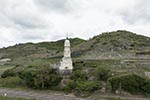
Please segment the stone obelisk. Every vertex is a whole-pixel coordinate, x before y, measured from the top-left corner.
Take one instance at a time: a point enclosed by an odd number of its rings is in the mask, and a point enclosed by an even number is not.
[[[67,37],[64,44],[64,55],[61,62],[60,61],[60,65],[59,70],[61,74],[63,74],[67,75],[72,73],[73,67],[71,55],[70,45],[70,41],[69,41],[68,37]]]

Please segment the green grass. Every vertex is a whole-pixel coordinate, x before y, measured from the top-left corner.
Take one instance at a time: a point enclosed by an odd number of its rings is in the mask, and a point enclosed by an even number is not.
[[[7,66],[3,65],[5,66],[0,65],[0,75],[2,75],[4,71],[7,71],[5,70],[13,68],[13,66]]]
[[[26,86],[22,83],[22,80],[18,77],[9,77],[5,78],[0,78],[0,87],[7,88],[22,88]]]
[[[12,97],[0,96],[0,100],[37,100],[35,99],[30,99],[18,98]]]
[[[50,64],[54,64],[60,61],[60,59],[33,59],[35,60],[31,60],[33,61],[25,65],[32,66],[50,66]]]

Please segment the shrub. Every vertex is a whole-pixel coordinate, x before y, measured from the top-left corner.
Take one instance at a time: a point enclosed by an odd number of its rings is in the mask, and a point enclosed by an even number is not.
[[[22,70],[23,72],[24,67],[22,66],[16,65],[16,67],[6,70],[1,76],[2,78],[11,77],[17,76]]]
[[[5,78],[1,78],[0,81],[0,86],[3,87],[7,87],[12,88],[16,87],[21,86],[23,85],[22,80],[18,77],[9,77]]]
[[[111,73],[110,69],[106,68],[108,67],[102,66],[98,66],[100,67],[97,67],[96,71],[96,75],[98,79],[98,80],[103,81],[107,82],[105,81],[107,81],[109,77],[111,77],[112,74]]]
[[[74,71],[70,77],[71,80],[78,81],[86,81],[88,78],[87,74],[85,74],[87,73],[79,70],[75,71]]]
[[[93,91],[97,90],[101,88],[101,86],[99,82],[89,81],[85,81],[87,82],[77,82],[77,84],[76,89],[80,91],[82,91],[85,92],[83,91],[88,92],[95,92]]]
[[[143,93],[146,95],[149,94],[150,96],[150,80],[146,80],[145,84],[143,85],[145,86],[142,86]]]
[[[133,75],[128,75],[124,76],[114,77],[110,79],[109,78],[109,82],[110,82],[112,87],[112,91],[114,92],[118,89],[121,88],[123,90],[133,94],[140,94],[138,93],[143,94],[149,94],[150,92],[150,81],[148,81],[144,78],[137,75],[131,74]]]
[[[38,89],[47,89],[56,87],[60,82],[62,78],[62,77],[58,75],[60,74],[57,74],[56,70],[51,68],[46,67],[42,69],[38,69],[30,68],[26,69],[22,72],[20,73],[19,77],[24,80],[25,83],[28,87]]]
[[[74,71],[70,77],[70,80],[66,87],[64,88],[65,92],[72,92],[77,96],[88,96],[92,94],[94,92],[102,87],[101,82],[95,81],[88,81],[88,77],[87,73],[81,70],[78,70]]]
[[[133,94],[139,93],[143,92],[142,91],[141,87],[144,85],[145,79],[139,76],[135,75],[127,75],[129,76],[124,76],[121,80],[121,86],[123,89],[124,90]]]
[[[68,92],[75,92],[73,93],[77,96],[89,96],[90,95],[97,90],[101,89],[102,87],[100,86],[102,86],[100,82],[90,81],[72,81],[72,79],[66,87],[65,86],[65,91]]]
[[[9,69],[5,71],[1,76],[3,78],[9,77],[12,76],[16,76],[16,73],[11,69]]]

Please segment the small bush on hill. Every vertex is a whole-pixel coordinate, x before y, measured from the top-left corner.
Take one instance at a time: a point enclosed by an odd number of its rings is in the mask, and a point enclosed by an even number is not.
[[[57,70],[47,67],[40,69],[28,68],[24,70],[24,71],[19,74],[19,77],[24,80],[25,83],[28,87],[38,89],[49,89],[57,86],[60,82],[62,78],[56,71]]]
[[[78,70],[76,71],[74,71],[70,77],[71,80],[78,81],[86,81],[88,78],[87,74],[85,72]]]
[[[80,96],[85,97],[90,95],[97,90],[98,90],[102,88],[101,82],[91,81],[72,81],[72,79],[64,89],[66,92],[73,92],[76,96]]]
[[[17,76],[19,73],[20,72],[25,68],[22,66],[17,65],[17,66],[11,69],[6,70],[1,76],[2,78],[11,77]]]
[[[116,90],[121,88],[123,90],[128,92],[132,94],[150,94],[150,81],[149,81],[144,78],[137,75],[132,74],[132,75],[121,76],[110,78],[109,81],[110,82],[112,87],[112,91],[115,92]]]
[[[15,81],[17,82],[20,81],[26,86],[30,88],[39,89],[59,89],[57,88],[56,88],[60,82],[62,78],[57,72],[56,69],[54,69],[47,67],[43,67],[33,66],[23,67],[17,66],[13,68],[5,71],[2,75],[1,77],[2,77],[1,81],[3,81],[2,86],[3,86],[5,85],[3,83],[7,82],[11,82],[10,83]],[[16,82],[16,85],[15,84],[14,82],[14,86],[16,86],[19,85]],[[9,85],[9,83],[5,83],[7,87],[7,84]],[[10,79],[14,79],[14,81],[12,80]],[[8,86],[9,87],[11,86]]]
[[[110,78],[112,74],[110,70],[111,69],[109,69],[105,66],[100,66],[98,67],[97,67],[96,71],[96,75],[98,79],[98,80],[102,81],[106,81],[105,82],[109,79],[107,78]]]
[[[69,83],[68,84],[64,89],[66,92],[73,92],[75,95],[80,96],[88,96],[90,95],[95,91],[102,88],[101,82],[93,81],[88,81],[88,76],[85,72],[78,70],[74,72],[73,72],[70,78],[71,79]]]
[[[146,80],[146,83],[145,81],[144,86],[142,86],[143,93],[148,96],[150,96],[150,80]]]
[[[3,78],[9,77],[12,76],[16,76],[16,73],[11,69],[9,69],[5,71],[1,76]]]
[[[18,77],[8,77],[6,78],[1,78],[0,81],[0,87],[7,87],[12,88],[17,87],[21,86],[20,87],[24,85],[22,82],[22,80]]]

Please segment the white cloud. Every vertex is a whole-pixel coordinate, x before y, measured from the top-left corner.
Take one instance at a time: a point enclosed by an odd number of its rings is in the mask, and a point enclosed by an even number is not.
[[[18,43],[27,42],[31,42],[48,41],[60,39],[65,37],[67,32],[72,37],[80,37],[86,39],[102,32],[118,30],[122,29],[131,31],[148,36],[150,36],[149,30],[150,28],[149,18],[150,16],[149,9],[150,11],[150,2],[147,0],[104,0],[106,1],[98,0],[1,0],[0,3],[0,47],[12,45]]]

